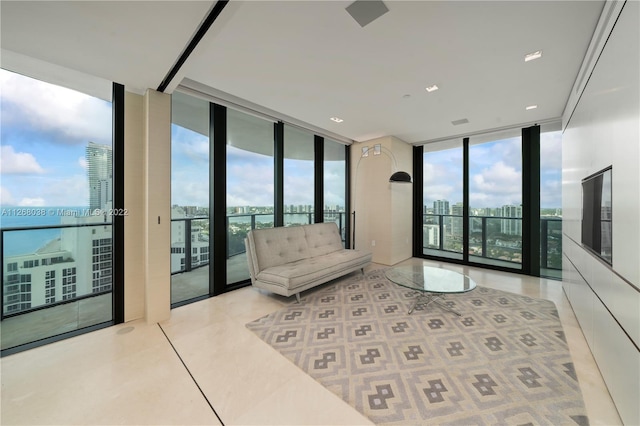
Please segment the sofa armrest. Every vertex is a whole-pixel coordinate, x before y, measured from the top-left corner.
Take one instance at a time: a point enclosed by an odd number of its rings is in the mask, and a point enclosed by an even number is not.
[[[257,272],[257,266],[255,263],[255,252],[253,244],[251,244],[251,240],[249,235],[246,236],[248,237],[244,239],[244,242],[246,251],[250,277],[252,284],[255,284]]]

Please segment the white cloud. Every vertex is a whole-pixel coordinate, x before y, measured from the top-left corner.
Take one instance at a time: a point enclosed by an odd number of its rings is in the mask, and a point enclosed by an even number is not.
[[[228,174],[227,186],[228,190],[227,199],[227,206],[272,206],[274,201],[273,167],[265,165],[255,165],[251,168],[246,165],[235,164],[230,166],[227,170]]]
[[[432,202],[436,200],[447,200],[452,204],[462,201],[462,183],[463,177],[461,163],[452,165],[452,161],[457,160],[452,157],[450,158],[445,158],[442,163],[438,163],[424,162],[424,179],[423,186],[424,202],[427,207],[432,207]]]
[[[46,171],[40,166],[35,158],[32,154],[24,152],[16,152],[12,146],[8,145],[4,145],[0,147],[0,172],[3,174],[42,174]]]
[[[82,169],[86,170],[88,166],[88,165],[87,161],[85,157],[79,157],[78,159],[78,163]]]
[[[57,143],[72,144],[85,144],[89,141],[106,144],[111,144],[112,124],[112,112],[110,103],[72,90],[15,74],[4,70],[0,70],[0,83],[2,87],[3,126],[22,126],[41,131],[55,134]]]
[[[18,204],[18,205],[22,207],[41,207],[46,205],[44,199],[42,198],[22,198]]]
[[[195,179],[190,180],[186,179],[178,180],[172,180],[172,204],[175,204],[183,206],[190,206],[209,207],[209,189],[207,180],[203,181]]]
[[[470,201],[471,207],[497,207],[509,204],[519,205],[522,199],[521,190],[521,172],[512,166],[506,164],[502,161],[498,161],[491,166],[472,176],[470,184]]]
[[[207,139],[193,140],[181,139],[172,141],[174,152],[182,154],[192,161],[197,162],[208,163],[209,159],[209,144]]]
[[[86,175],[74,175],[67,177],[63,177],[50,181],[48,188],[44,191],[47,201],[47,206],[87,206],[89,202],[89,186]]]
[[[6,188],[2,186],[0,186],[0,205],[7,206],[14,205],[15,203],[13,196],[10,191]]]
[[[7,204],[4,199],[5,192],[10,192],[10,194],[20,194],[19,201],[16,196],[11,197],[16,205],[28,207],[41,206],[88,206],[89,190],[86,176],[81,174],[63,177],[57,177],[29,176],[22,178],[18,181],[6,182],[11,184],[9,191],[3,191],[3,204]]]

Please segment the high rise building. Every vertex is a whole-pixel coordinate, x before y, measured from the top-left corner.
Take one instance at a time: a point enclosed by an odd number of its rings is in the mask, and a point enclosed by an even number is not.
[[[440,227],[437,225],[423,225],[423,242],[426,248],[427,247],[439,249],[440,245]]]
[[[113,155],[111,146],[97,144],[89,141],[86,151],[87,170],[89,185],[89,208],[93,210],[98,209],[104,209],[106,205],[112,203],[113,192],[112,188],[113,176]]]
[[[449,206],[449,201],[445,200],[437,200],[433,202],[434,214],[439,215],[447,215],[450,213]]]
[[[458,217],[449,217],[449,226],[451,230],[451,235],[458,236],[462,239],[463,231],[463,219],[462,219],[464,212],[464,207],[462,202],[459,202],[451,206],[451,214]]]
[[[501,233],[509,235],[522,235],[522,206],[508,205],[503,205],[501,209],[501,215],[503,218],[501,221]],[[505,219],[507,218],[519,218],[517,219]]]

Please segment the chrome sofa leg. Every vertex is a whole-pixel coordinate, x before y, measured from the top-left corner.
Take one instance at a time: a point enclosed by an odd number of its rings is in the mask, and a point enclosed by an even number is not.
[[[295,294],[297,302],[297,303],[301,303],[300,294],[301,293],[297,293]]]

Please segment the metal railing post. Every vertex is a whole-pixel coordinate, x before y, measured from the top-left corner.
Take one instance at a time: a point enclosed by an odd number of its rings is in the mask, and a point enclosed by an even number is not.
[[[443,250],[444,244],[443,215],[440,215],[438,216],[439,220],[439,250]]]
[[[191,259],[191,219],[184,219],[185,225],[185,272],[189,272],[192,268]]]
[[[487,231],[486,233],[487,225],[487,217],[483,216],[482,217],[481,233],[482,237],[482,257],[487,257]]]

